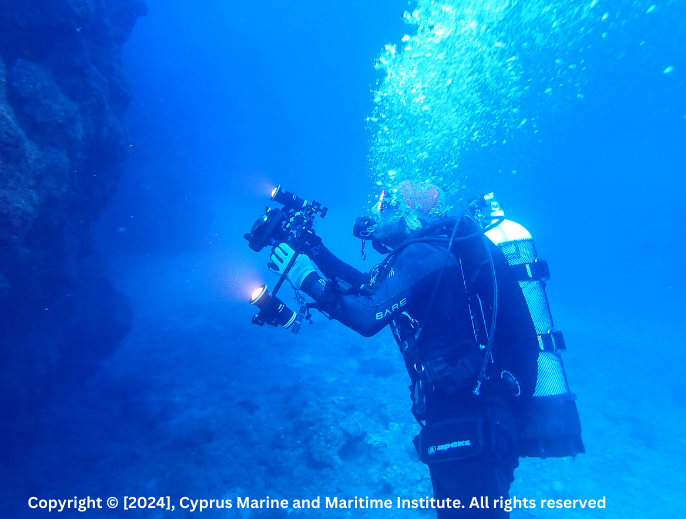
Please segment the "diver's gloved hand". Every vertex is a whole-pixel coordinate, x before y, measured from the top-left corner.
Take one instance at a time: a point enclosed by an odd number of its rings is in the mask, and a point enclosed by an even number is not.
[[[287,277],[295,289],[301,289],[302,283],[309,274],[315,271],[312,263],[307,255],[300,253],[297,257]],[[282,243],[273,248],[270,258],[272,263],[269,266],[270,270],[280,275],[282,275],[295,252],[287,243]]]

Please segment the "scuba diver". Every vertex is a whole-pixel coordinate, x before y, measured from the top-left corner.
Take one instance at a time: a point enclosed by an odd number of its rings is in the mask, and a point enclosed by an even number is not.
[[[297,252],[285,242],[273,247],[269,269],[286,276],[296,290],[305,291],[315,302],[318,310],[368,338],[389,325],[402,354],[411,382],[412,413],[422,428],[414,443],[420,460],[429,466],[438,518],[509,517],[508,492],[521,456],[560,457],[584,452],[578,415],[559,354],[565,348],[562,334],[553,327],[544,288],[549,275],[546,262],[537,260],[532,237],[520,224],[507,220],[491,193],[470,203],[470,213],[458,218],[446,218],[444,193],[436,186],[404,181],[389,193],[383,193],[374,207],[373,217],[358,217],[353,234],[371,244],[387,258],[366,274],[341,261],[314,235]]]

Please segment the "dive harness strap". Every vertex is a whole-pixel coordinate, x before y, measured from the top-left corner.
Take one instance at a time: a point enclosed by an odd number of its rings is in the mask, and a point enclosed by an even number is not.
[[[426,409],[426,400],[427,390],[432,392],[437,388],[447,395],[453,395],[459,392],[466,391],[477,381],[474,393],[478,394],[483,380],[487,360],[490,355],[491,342],[485,328],[481,337],[475,337],[477,341],[483,340],[488,346],[471,343],[467,354],[460,358],[457,346],[453,347],[447,355],[438,357],[424,363],[420,363],[418,340],[421,335],[423,327],[427,322],[442,278],[452,252],[452,248],[460,222],[455,222],[449,241],[445,260],[439,274],[423,317],[419,322],[406,313],[402,314],[413,333],[405,340],[401,339],[400,327],[395,326],[394,333],[414,385],[410,387],[413,404],[412,411],[415,418],[422,427]],[[474,325],[475,299],[479,297],[471,289],[482,268],[478,268],[474,278],[467,281],[464,277],[464,271],[462,267],[462,260],[458,257],[465,284],[465,291],[469,301],[470,311]],[[487,244],[486,246],[493,275],[494,289],[494,298],[496,297],[493,261]],[[483,309],[479,300],[479,307],[483,315]],[[482,235],[482,240],[487,241],[486,237]],[[494,302],[494,315],[496,310]]]
[[[412,356],[408,355],[414,350],[406,340],[401,345],[406,366],[411,377],[412,384],[410,388],[412,403],[412,411],[415,418],[422,426],[425,419],[426,409],[426,399],[427,393],[432,393],[437,388],[446,395],[452,395],[462,392],[467,393],[473,385],[483,360],[483,352],[476,344],[471,348],[468,354],[459,359],[452,359],[450,352],[445,356],[441,356],[424,363],[415,362]]]
[[[483,357],[483,352],[476,346],[471,349],[469,353],[455,363],[451,363],[443,356],[422,364],[423,369],[422,372],[427,380],[436,387],[440,388],[445,394],[450,395],[466,390],[473,385],[475,379],[478,374]]]
[[[550,271],[546,260],[537,260],[533,262],[512,265],[508,265],[508,269],[514,274],[514,278],[518,281],[540,281],[544,283],[550,279]],[[565,341],[562,332],[558,330],[552,329],[547,332],[537,336],[539,347],[541,351],[553,351],[566,349]],[[481,303],[478,296],[469,290],[468,294],[475,332],[478,342],[484,343],[483,337],[487,337],[487,333],[483,319],[483,312],[478,312],[474,314],[473,309],[479,309]],[[467,283],[467,286],[472,286],[486,262],[483,262],[478,268]]]

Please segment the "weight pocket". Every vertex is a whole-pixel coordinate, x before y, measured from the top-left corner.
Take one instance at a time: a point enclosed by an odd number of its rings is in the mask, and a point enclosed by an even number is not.
[[[440,422],[426,426],[413,441],[420,459],[424,463],[428,464],[457,461],[477,456],[483,451],[484,442],[483,435],[483,420],[479,417],[474,418],[457,419]]]

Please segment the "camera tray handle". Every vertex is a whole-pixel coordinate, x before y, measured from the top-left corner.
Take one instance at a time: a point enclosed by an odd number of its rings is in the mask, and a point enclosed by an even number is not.
[[[300,254],[304,246],[304,242],[298,242],[298,246],[294,249],[294,253],[274,288],[271,294],[272,296],[276,296],[277,293],[286,279],[295,262],[297,258]]]

